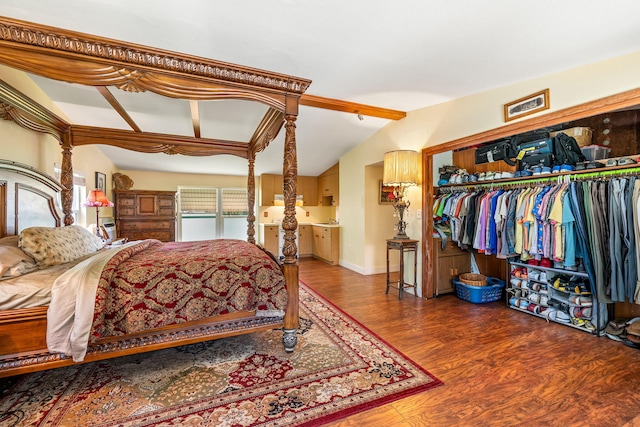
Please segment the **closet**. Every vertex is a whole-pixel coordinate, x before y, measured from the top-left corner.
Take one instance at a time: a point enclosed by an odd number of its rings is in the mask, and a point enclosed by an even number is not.
[[[637,158],[640,151],[640,115],[637,107],[640,103],[640,88],[620,94],[518,122],[423,150],[423,174],[425,181],[423,188],[423,212],[430,212],[444,189],[452,194],[463,191],[509,191],[519,188],[557,185],[559,179],[567,184],[586,189],[593,183],[608,188],[621,183],[620,179],[626,180],[625,187],[640,174],[640,164],[605,167],[595,170],[556,174],[540,177],[502,179],[484,183],[449,185],[441,190],[433,180],[438,175],[437,166],[433,162],[433,155],[452,150],[453,164],[470,172],[497,171],[514,171],[515,167],[502,162],[475,165],[475,148],[500,139],[529,132],[544,130],[553,131],[576,127],[590,128],[593,132],[593,143],[610,148],[609,159],[625,156]],[[563,309],[571,310],[586,318],[601,328],[606,318],[640,316],[640,306],[627,296],[623,298],[611,294],[611,290],[602,290],[591,302],[583,295],[570,291],[568,279],[572,279],[571,285],[598,280],[601,284],[593,283],[594,287],[602,285],[602,280],[583,266],[566,271],[555,264],[550,266],[530,264],[526,258],[514,257],[498,258],[497,254],[475,254],[481,273],[488,275],[496,275],[509,283],[512,276],[533,274],[533,280],[540,282],[524,290],[511,286],[506,299],[507,306],[538,315],[529,311],[530,295],[538,293],[533,299],[540,302],[543,286],[547,286],[546,296],[542,301],[548,304],[550,300]],[[436,295],[437,270],[434,266],[435,259],[434,244],[438,240],[425,238],[423,242],[423,295],[430,297]],[[432,236],[434,229],[430,216],[425,215],[423,223],[423,236]],[[528,300],[527,305],[509,304],[512,298]],[[611,266],[598,268],[599,273],[608,272]],[[603,255],[604,247],[594,253]],[[590,328],[571,324],[591,332]],[[605,257],[610,257],[611,251],[607,250]],[[587,223],[584,228],[588,230],[591,225]],[[639,245],[634,241],[634,248]]]
[[[507,307],[595,333],[605,327],[609,314],[608,304],[629,302],[636,304],[640,302],[637,265],[640,254],[636,250],[636,241],[640,241],[640,188],[640,167],[636,164],[611,167],[599,170],[556,174],[530,179],[510,179],[487,183],[444,186],[434,198],[434,218],[445,218],[450,227],[452,241],[462,248],[475,252],[477,257],[493,256],[507,260]]]

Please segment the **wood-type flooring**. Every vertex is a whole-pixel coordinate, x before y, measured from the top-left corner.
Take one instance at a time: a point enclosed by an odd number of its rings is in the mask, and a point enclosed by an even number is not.
[[[385,296],[385,274],[361,275],[345,268],[310,259],[301,259],[300,264],[300,279],[444,382],[443,386],[336,421],[330,426],[374,426],[397,427],[439,426],[626,426],[640,426],[640,351],[604,337],[599,337],[506,308],[503,302],[475,304],[460,300],[453,293],[426,300],[407,293],[399,300],[397,290],[392,289]]]

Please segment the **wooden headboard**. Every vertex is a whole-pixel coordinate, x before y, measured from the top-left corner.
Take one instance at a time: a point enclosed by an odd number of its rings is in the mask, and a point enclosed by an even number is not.
[[[60,206],[60,194],[62,187],[54,178],[30,166],[16,162],[4,160],[0,160],[0,206],[4,207],[0,212],[0,237],[19,234],[21,230],[34,226],[61,226],[62,212]]]

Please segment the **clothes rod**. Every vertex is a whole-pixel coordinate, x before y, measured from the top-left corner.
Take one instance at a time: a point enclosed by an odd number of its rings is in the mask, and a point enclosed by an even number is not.
[[[576,173],[553,174],[542,176],[536,176],[531,178],[502,180],[503,181],[482,182],[463,184],[454,184],[450,186],[438,187],[440,192],[454,192],[478,189],[489,188],[533,185],[551,183],[559,183],[575,181],[605,178],[630,175],[636,175],[640,174],[640,167],[634,167],[630,168],[598,171],[583,171]]]

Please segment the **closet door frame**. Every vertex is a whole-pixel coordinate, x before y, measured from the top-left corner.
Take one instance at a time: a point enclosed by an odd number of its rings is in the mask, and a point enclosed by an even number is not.
[[[534,117],[434,146],[423,148],[422,153],[422,174],[423,178],[422,195],[422,212],[431,212],[434,198],[433,165],[433,155],[464,148],[493,141],[502,138],[590,117],[629,107],[640,106],[640,88],[638,88],[557,111]],[[432,252],[433,240],[427,237],[433,235],[433,222],[430,215],[425,215],[422,224],[422,251],[423,255],[422,270],[422,295],[426,298],[435,296],[434,280],[433,276],[434,272]]]

